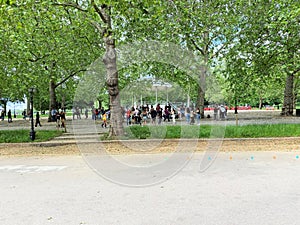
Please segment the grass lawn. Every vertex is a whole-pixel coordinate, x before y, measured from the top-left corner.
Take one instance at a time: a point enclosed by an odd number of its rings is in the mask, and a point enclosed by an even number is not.
[[[300,124],[266,124],[264,125],[256,125],[234,126],[216,126],[204,125],[198,126],[194,125],[176,126],[135,126],[126,127],[125,130],[127,134],[126,138],[130,139],[161,138],[165,138],[169,139],[176,138],[208,138],[213,137],[236,138],[247,138],[270,137],[295,137],[300,136]]]
[[[3,130],[1,131],[0,132],[0,143],[14,143],[33,142],[30,140],[29,133],[31,131],[27,130]],[[36,131],[36,138],[34,142],[40,142],[49,140],[57,136],[60,136],[62,133],[62,131],[56,130],[42,130],[40,131]]]

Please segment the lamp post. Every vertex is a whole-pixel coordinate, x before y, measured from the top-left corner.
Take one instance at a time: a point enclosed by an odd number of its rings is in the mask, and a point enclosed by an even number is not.
[[[30,107],[31,123],[30,138],[33,142],[35,139],[34,123],[33,116],[33,93],[35,92],[35,88],[32,87],[28,89],[28,90],[30,94]]]

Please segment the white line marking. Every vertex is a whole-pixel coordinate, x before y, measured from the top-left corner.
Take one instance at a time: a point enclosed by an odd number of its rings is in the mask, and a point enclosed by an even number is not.
[[[60,171],[68,167],[66,166],[35,166],[17,165],[7,165],[5,166],[0,166],[0,172],[5,171],[3,172],[8,172],[25,173],[38,173],[56,171]]]

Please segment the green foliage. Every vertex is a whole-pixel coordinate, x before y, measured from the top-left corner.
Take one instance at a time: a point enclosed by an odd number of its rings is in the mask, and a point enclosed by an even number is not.
[[[246,1],[241,1],[240,15],[238,15],[239,21],[237,25],[237,37],[232,43],[232,47],[228,50],[226,55],[227,83],[229,88],[235,92],[234,98],[243,99],[247,96],[252,99],[257,99],[257,101],[264,99],[267,101],[283,100],[283,91],[285,83],[285,79],[289,74],[296,73],[299,69],[299,32],[300,27],[299,20],[299,1],[282,0],[278,1],[249,1],[246,8]]]
[[[3,130],[1,131],[0,132],[0,143],[20,143],[31,142],[29,135],[29,130]],[[61,131],[53,130],[41,130],[36,132],[36,137],[35,142],[40,142],[47,141],[61,135],[62,133]]]
[[[248,138],[271,137],[295,137],[300,136],[300,131],[297,124],[263,124],[261,125],[230,126],[223,127],[219,126],[204,125],[198,126],[189,125],[181,126],[141,126],[137,125],[126,127],[127,139],[150,139],[154,138],[163,139],[194,138],[209,138],[213,136],[218,137],[222,137],[222,134],[225,130],[224,138]]]
[[[282,101],[286,74],[299,74],[300,51],[299,25],[300,5],[299,1],[288,0],[268,1],[252,1],[246,0],[228,1],[224,0],[206,1],[174,1],[106,0],[94,2],[98,5],[105,3],[111,7],[112,31],[117,47],[124,43],[129,44],[135,41],[145,41],[152,40],[172,42],[192,52],[201,57],[210,71],[207,75],[207,90],[206,99],[212,102],[221,102],[224,95],[226,101],[232,103],[238,98],[239,102],[255,104],[261,101]],[[7,97],[11,99],[21,99],[28,94],[28,87],[35,85],[38,91],[34,102],[40,109],[49,103],[49,82],[53,80],[56,85],[57,100],[71,102],[84,70],[97,58],[104,55],[103,35],[99,30],[107,28],[95,12],[90,1],[55,1],[49,0],[41,1],[29,0],[25,1],[1,0],[0,5],[0,97]],[[187,78],[187,74],[175,66],[162,62],[142,62],[120,69],[120,87],[125,87],[133,83],[143,75],[150,76],[168,82],[175,82],[196,101],[199,82],[194,82]],[[82,96],[107,100],[104,86]],[[295,76],[294,90],[300,91],[299,76]],[[94,24],[100,25],[97,29]],[[220,89],[214,88],[220,85]]]
[[[41,99],[49,98],[49,83],[51,79],[57,86],[64,85],[69,98],[72,98],[77,81],[81,74],[79,72],[84,70],[95,58],[99,56],[99,44],[101,44],[101,39],[87,18],[76,10],[52,5],[52,1],[32,1],[20,2],[1,10],[0,30],[2,34],[0,41],[3,50],[0,51],[0,75],[2,82],[0,85],[1,91],[1,95],[13,99],[17,98],[22,99],[24,95],[28,95],[28,87],[35,86],[39,93]],[[58,96],[62,96],[59,91]],[[1,63],[5,64],[2,67]]]

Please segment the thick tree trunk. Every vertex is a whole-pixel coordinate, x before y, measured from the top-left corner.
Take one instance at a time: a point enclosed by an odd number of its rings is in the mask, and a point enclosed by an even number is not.
[[[202,118],[206,117],[204,115],[204,108],[205,94],[205,90],[202,90],[204,89],[200,86],[202,85],[199,85],[198,90],[197,103],[197,107],[199,107],[200,111],[201,118]]]
[[[111,7],[105,4],[101,4],[99,8],[97,4],[96,4],[94,0],[91,0],[91,3],[96,12],[99,16],[105,25],[103,29],[99,24],[94,23],[95,26],[102,34],[105,45],[106,51],[104,56],[103,61],[106,67],[107,73],[106,83],[109,94],[110,100],[110,125],[109,136],[120,136],[124,135],[123,120],[122,111],[120,102],[118,80],[118,73],[116,59],[115,41],[113,37],[113,31],[111,17]]]
[[[49,110],[48,120],[50,123],[51,119],[51,111],[52,109],[56,109],[57,104],[56,99],[56,95],[55,90],[56,86],[54,81],[51,79],[49,83],[49,93],[50,95]]]
[[[118,74],[116,60],[116,55],[114,39],[111,37],[107,37],[109,38],[105,38],[106,48],[106,52],[103,60],[107,70],[107,77],[106,82],[108,90],[110,97],[110,127],[109,136],[120,136],[124,135],[123,120],[121,107],[120,100],[118,82]]]
[[[207,44],[205,45],[204,45],[201,52],[203,57],[204,61],[202,65],[200,65],[199,83],[198,88],[197,103],[198,108],[199,106],[201,118],[205,118],[204,111],[205,94],[206,90],[206,79],[208,70],[209,56],[209,47]],[[204,43],[207,43],[209,42],[209,33],[207,32],[206,31],[203,35]]]
[[[205,96],[206,86],[207,69],[208,67],[208,55],[205,55],[204,58],[205,58],[203,67],[201,66],[199,78],[198,90],[197,101],[197,107],[199,107],[200,111],[201,118],[205,118],[204,111]]]
[[[294,103],[293,87],[294,79],[294,75],[292,74],[288,74],[286,78],[285,88],[284,93],[284,101],[281,115],[289,116],[293,115]]]

